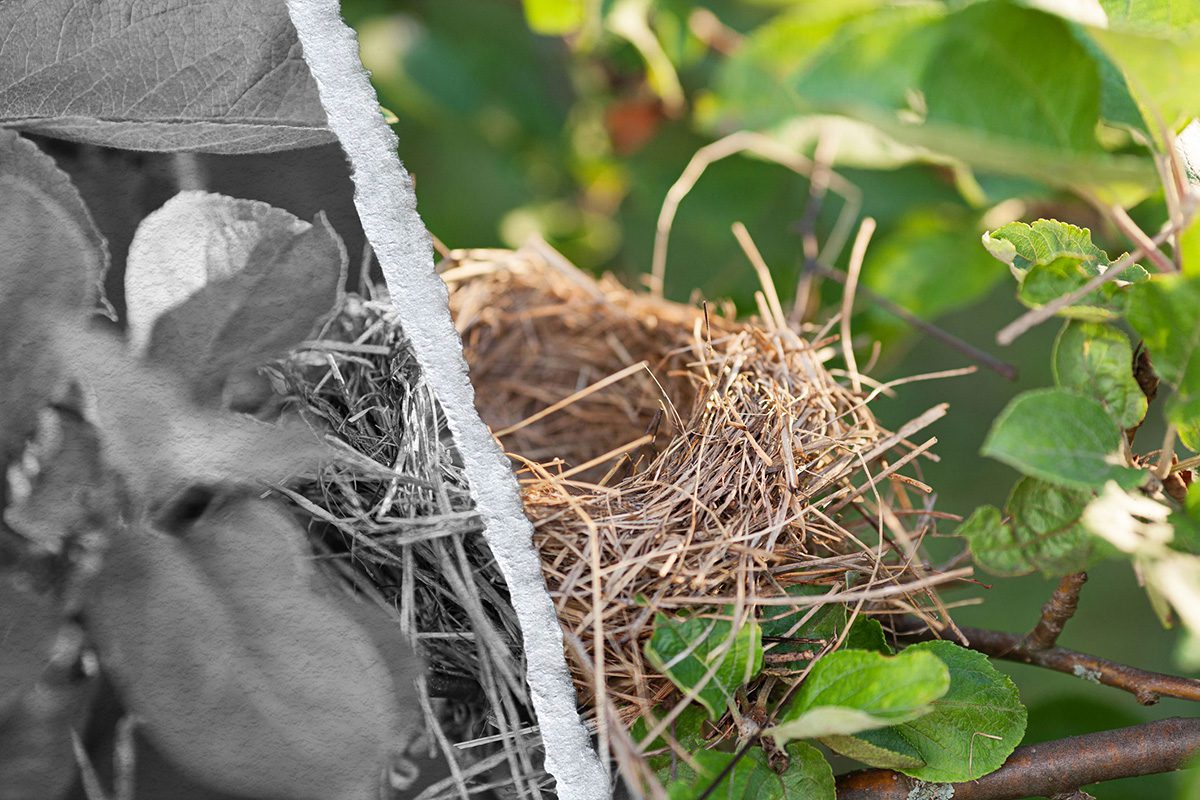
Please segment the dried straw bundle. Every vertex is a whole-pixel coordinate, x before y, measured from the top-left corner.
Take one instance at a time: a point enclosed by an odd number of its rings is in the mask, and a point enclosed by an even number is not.
[[[893,433],[879,427],[867,406],[866,379],[854,372],[838,380],[825,365],[835,352],[816,330],[812,345],[788,327],[771,287],[765,287],[760,318],[744,323],[708,307],[674,303],[584,275],[542,244],[517,251],[455,251],[441,266],[478,395],[478,408],[520,469],[527,515],[534,521],[548,587],[557,605],[582,705],[631,778],[642,773],[627,727],[639,715],[656,724],[655,708],[682,709],[675,686],[648,663],[642,651],[659,610],[762,618],[842,602],[858,613],[917,612],[938,630],[949,621],[932,588],[961,574],[928,572],[917,551],[933,517],[909,501],[908,490],[930,491],[921,481],[899,475],[935,442],[913,445],[908,439],[945,412],[938,406]],[[532,721],[520,669],[519,633],[441,422],[386,304],[350,299],[319,340],[284,364],[276,380],[311,413],[326,420],[352,448],[398,473],[391,479],[334,470],[291,497],[325,527],[322,546],[354,555],[345,572],[400,606],[404,629],[424,646],[435,675],[467,677],[482,687],[480,698],[442,708],[438,736],[492,747],[452,753],[484,755],[459,774],[506,768],[518,796],[537,796],[536,740],[519,732]],[[767,668],[748,692],[767,701],[801,679],[808,662],[773,656],[767,643]],[[785,592],[799,583],[821,587],[821,594],[796,597]]]

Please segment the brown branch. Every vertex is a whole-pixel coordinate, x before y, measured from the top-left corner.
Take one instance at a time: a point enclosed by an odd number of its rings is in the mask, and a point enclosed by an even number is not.
[[[1200,719],[1174,718],[1129,727],[1018,747],[1000,769],[975,781],[951,784],[953,800],[1007,800],[1072,793],[1084,786],[1117,779],[1169,772],[1185,768],[1200,749]],[[863,770],[839,776],[837,782],[837,800],[908,800],[922,782],[888,770]],[[919,796],[944,796],[927,793]]]
[[[1085,572],[1079,572],[1063,577],[1049,601],[1042,607],[1041,617],[1033,629],[1022,642],[1022,648],[1031,651],[1047,650],[1055,645],[1067,621],[1071,619],[1077,610],[1079,595],[1083,585],[1088,580]]]
[[[1069,674],[1092,682],[1109,686],[1131,693],[1142,705],[1153,705],[1162,696],[1200,702],[1200,680],[1143,670],[1084,653],[1056,646],[1045,649],[1030,649],[1025,643],[1026,639],[1022,635],[976,628],[962,627],[962,645],[995,658],[1023,663]],[[910,641],[924,641],[939,638],[927,628],[915,628],[896,632],[900,639]]]
[[[1013,381],[1018,377],[1017,368],[1013,365],[1003,361],[941,328],[918,317],[903,307],[868,289],[860,286],[857,290],[858,294],[900,319],[924,334],[946,345],[1008,380]],[[843,285],[847,283],[847,274],[819,262],[813,262],[812,270],[824,278],[833,280]]]

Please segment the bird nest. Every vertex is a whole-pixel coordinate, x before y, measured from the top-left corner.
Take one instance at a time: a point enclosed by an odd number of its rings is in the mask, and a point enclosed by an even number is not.
[[[550,594],[557,608],[582,711],[630,779],[646,781],[642,743],[629,733],[636,719],[663,730],[689,700],[644,654],[658,614],[710,615],[764,621],[794,614],[794,630],[765,641],[765,667],[745,691],[746,707],[777,702],[802,678],[813,659],[841,645],[849,626],[800,650],[781,646],[821,609],[838,604],[856,615],[918,614],[937,630],[949,622],[933,588],[959,574],[931,570],[919,556],[920,541],[933,528],[929,486],[910,476],[935,440],[914,443],[913,436],[945,411],[939,406],[892,432],[878,424],[867,404],[889,387],[874,385],[856,372],[829,368],[844,353],[828,329],[794,330],[767,286],[758,318],[739,322],[728,308],[676,303],[583,274],[542,244],[519,251],[453,251],[440,266],[477,394],[477,408],[513,461]],[[277,387],[353,449],[392,470],[393,478],[341,464],[287,494],[309,519],[314,544],[351,581],[397,608],[399,625],[423,650],[430,668],[423,691],[431,738],[450,762],[450,775],[422,795],[431,797],[504,784],[511,795],[537,797],[545,784],[523,668],[519,628],[436,401],[425,383],[389,302],[350,295],[318,338],[270,369]]]

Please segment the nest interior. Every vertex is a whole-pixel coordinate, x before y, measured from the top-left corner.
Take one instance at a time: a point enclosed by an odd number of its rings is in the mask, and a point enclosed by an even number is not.
[[[840,351],[826,330],[793,331],[767,286],[759,317],[738,322],[728,308],[676,303],[627,289],[612,278],[593,279],[541,245],[516,251],[455,251],[440,265],[476,389],[478,409],[514,462],[550,593],[555,600],[582,708],[626,767],[640,748],[626,733],[634,719],[678,714],[681,694],[648,660],[644,650],[658,613],[766,618],[841,603],[859,614],[916,613],[937,629],[949,622],[933,587],[957,576],[924,567],[918,547],[935,522],[924,483],[908,476],[935,440],[914,443],[911,438],[943,412],[938,407],[892,432],[879,426],[867,404],[881,390],[862,376],[829,368]],[[288,494],[313,523],[314,539],[348,578],[397,607],[402,627],[428,655],[431,685],[459,680],[478,689],[473,697],[429,701],[429,717],[455,767],[458,787],[506,772],[517,796],[538,796],[543,787],[521,661],[520,636],[502,578],[492,560],[435,399],[424,382],[388,302],[349,296],[318,339],[275,368],[276,385],[355,450],[394,472],[391,477],[342,465]],[[835,639],[819,642],[805,660],[770,660],[777,642],[766,643],[768,666],[750,687],[748,696],[777,697],[802,678],[811,658],[839,646]]]

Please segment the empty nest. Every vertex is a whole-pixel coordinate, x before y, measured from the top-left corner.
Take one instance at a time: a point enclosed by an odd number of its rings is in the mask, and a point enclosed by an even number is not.
[[[555,601],[582,710],[630,779],[648,779],[629,727],[638,717],[663,730],[688,701],[643,654],[658,612],[762,619],[841,602],[855,615],[917,614],[936,630],[950,622],[933,588],[963,573],[932,571],[919,556],[920,541],[933,528],[929,486],[910,476],[935,440],[912,441],[918,432],[945,412],[938,406],[893,432],[879,426],[867,404],[886,389],[854,372],[829,368],[842,352],[830,329],[790,328],[771,287],[764,287],[759,317],[739,322],[728,308],[676,303],[583,274],[540,242],[518,251],[452,251],[440,266],[477,393],[477,408],[514,462],[551,596]],[[396,607],[399,624],[428,656],[427,719],[452,767],[452,776],[425,791],[431,797],[504,784],[511,796],[536,797],[545,791],[516,622],[442,418],[386,298],[348,296],[321,336],[272,369],[276,386],[358,452],[395,471],[393,479],[339,465],[288,495],[311,520],[314,544],[353,582]],[[747,690],[748,698],[777,699],[802,678],[812,658],[771,657],[778,642],[766,642],[766,668]],[[814,643],[817,656],[840,645],[835,639]],[[803,596],[787,594],[797,584],[815,587]]]

